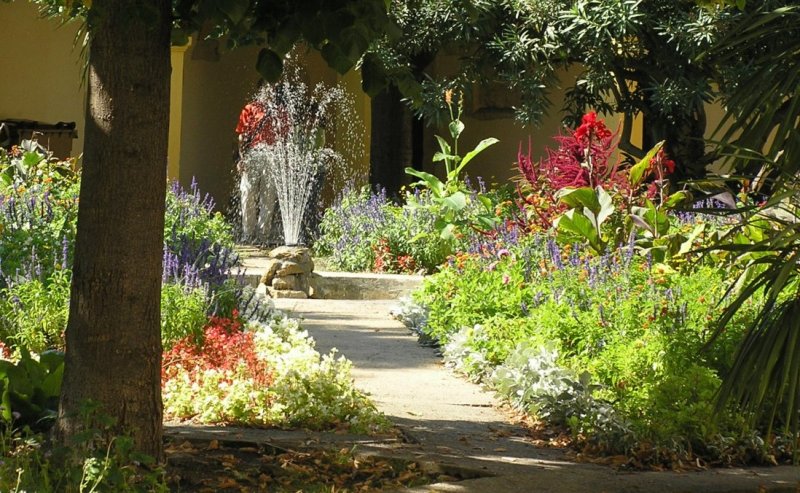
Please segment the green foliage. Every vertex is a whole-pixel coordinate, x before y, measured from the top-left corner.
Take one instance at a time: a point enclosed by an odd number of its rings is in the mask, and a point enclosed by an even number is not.
[[[47,493],[136,492],[168,492],[164,470],[156,464],[153,458],[136,452],[130,436],[114,434],[114,420],[103,415],[96,404],[88,402],[82,405],[81,418],[84,424],[83,431],[75,435],[69,447],[54,446],[42,435],[33,434],[28,431],[8,431],[0,434],[0,490],[16,493],[33,492]]]
[[[434,155],[433,162],[443,161],[445,166],[445,183],[434,175],[407,166],[406,173],[421,180],[413,185],[424,188],[430,195],[431,203],[424,205],[409,200],[408,205],[412,207],[425,207],[436,218],[434,225],[443,240],[451,243],[449,253],[453,253],[452,247],[458,234],[464,234],[464,230],[471,227],[478,227],[491,230],[495,223],[492,205],[489,199],[478,194],[474,197],[468,196],[469,192],[460,178],[460,174],[468,163],[485,149],[498,142],[496,138],[487,138],[478,143],[475,148],[462,157],[458,150],[458,140],[465,127],[461,119],[463,108],[463,95],[459,94],[459,101],[455,105],[457,109],[453,111],[452,90],[445,95],[451,118],[449,128],[452,145],[445,139],[436,135],[441,150]],[[470,218],[464,214],[470,200],[477,200],[488,209],[490,213]],[[469,219],[478,220],[475,225]]]
[[[458,256],[453,264],[425,282],[424,289],[415,296],[429,309],[423,332],[443,343],[446,362],[474,378],[492,383],[496,390],[518,407],[569,427],[578,437],[597,452],[636,455],[645,462],[692,458],[694,453],[706,460],[746,460],[734,446],[743,430],[751,430],[731,407],[714,417],[713,397],[721,379],[733,368],[735,348],[762,306],[756,298],[726,324],[726,329],[713,349],[702,352],[725,293],[723,281],[729,274],[716,267],[699,265],[682,273],[662,264],[649,265],[629,248],[597,258],[576,246],[561,252],[552,240],[529,238],[500,257]]]
[[[603,230],[604,223],[616,211],[611,197],[600,185],[593,190],[590,188],[564,189],[558,194],[561,202],[571,207],[567,212],[556,220],[555,226],[562,236],[566,236],[566,240],[561,239],[567,243],[576,236],[582,241],[587,243],[598,254],[602,254],[608,246],[608,239]]]
[[[161,289],[161,327],[162,343],[164,350],[169,350],[176,341],[187,337],[198,343],[202,340],[203,328],[208,321],[209,303],[205,290],[198,288],[188,288],[179,284],[164,283]]]
[[[3,274],[0,278],[0,286],[8,284],[9,280],[35,277],[45,282],[54,270],[64,268],[71,264],[71,253],[76,231],[77,209],[80,176],[74,169],[74,161],[55,161],[34,141],[24,141],[30,150],[15,148],[10,152],[0,149],[0,167],[12,171],[7,185],[0,186],[0,266]]]
[[[64,353],[53,351],[45,351],[38,356],[38,360],[32,358],[28,350],[23,347],[20,350],[20,359],[16,362],[0,359],[0,421],[7,429],[26,426],[40,430],[48,429],[56,417],[64,367]]]
[[[245,0],[219,0],[215,1],[172,1],[172,42],[178,45],[187,44],[190,36],[199,32],[206,39],[219,40],[227,51],[242,46],[262,46],[254,66],[267,81],[274,82],[280,77],[283,58],[297,42],[302,41],[319,51],[326,62],[341,74],[353,67],[377,35],[390,33],[396,30],[387,15],[388,2],[355,0],[331,3],[318,3],[252,2]],[[96,7],[88,0],[36,0],[44,16],[77,17],[88,19],[90,28],[99,21]],[[148,9],[129,12],[130,16],[148,16]]]
[[[71,270],[55,270],[45,282],[38,279],[25,280],[0,289],[0,340],[15,348],[23,349],[36,353],[55,348],[63,349],[63,333],[66,328],[69,305]]]
[[[52,157],[52,153],[39,144],[37,140],[23,140],[19,146],[15,146],[9,151],[0,147],[0,184],[4,193],[22,184],[47,183],[59,186],[61,181],[76,181],[75,161],[60,161]]]
[[[166,198],[164,235],[165,243],[173,252],[180,253],[184,249],[193,252],[200,250],[203,243],[207,245],[216,245],[229,249],[233,249],[234,241],[231,226],[227,224],[221,213],[214,211],[214,202],[208,194],[202,195],[194,179],[189,190],[183,190],[176,181],[168,189]]]
[[[800,9],[794,1],[774,1],[748,2],[742,13],[735,18],[725,36],[700,56],[713,61],[717,76],[726,90],[724,100],[727,113],[714,133],[722,155],[732,159],[737,168],[753,177],[762,163],[762,159],[753,160],[753,154],[766,156],[768,161],[775,160],[779,171],[772,176],[781,181],[781,172],[792,178],[800,167],[800,139],[797,122],[800,115],[800,93],[797,89],[797,75],[800,70],[800,36],[798,32]],[[768,166],[768,171],[777,171],[774,166]]]
[[[360,189],[346,188],[333,206],[327,209],[320,224],[320,236],[314,244],[317,255],[329,256],[334,266],[342,270],[355,271],[401,272],[410,273],[421,271],[433,272],[445,261],[453,246],[452,240],[442,238],[435,226],[437,218],[434,214],[435,205],[431,194],[426,191],[405,194],[406,206],[397,206],[390,202],[383,192],[372,193],[367,186]],[[479,202],[473,202],[470,207],[462,211],[462,215],[469,216]],[[463,244],[462,240],[455,244]]]
[[[798,295],[800,287],[797,264],[800,247],[798,240],[798,219],[797,180],[790,179],[784,189],[772,196],[763,207],[744,207],[737,211],[745,216],[745,220],[711,248],[726,252],[746,267],[729,287],[729,298],[725,310],[718,318],[713,341],[725,335],[727,325],[763,292],[767,301],[748,326],[746,336],[738,348],[734,364],[721,389],[719,404],[735,402],[742,406],[753,418],[766,417],[770,427],[776,422],[796,436],[800,428],[797,421],[798,397],[800,390],[796,371],[800,346],[798,342]]]

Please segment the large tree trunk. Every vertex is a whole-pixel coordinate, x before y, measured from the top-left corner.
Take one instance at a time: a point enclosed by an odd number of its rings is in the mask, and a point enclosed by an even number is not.
[[[163,454],[162,435],[160,301],[169,104],[171,6],[168,0],[142,3],[134,0],[94,0],[92,17],[85,147],[69,319],[66,335],[66,364],[56,434],[63,443],[80,430],[83,423],[77,413],[87,398],[101,404],[102,412],[117,419],[118,429],[132,434],[137,449],[161,460]]]
[[[372,98],[371,105],[370,184],[383,186],[390,196],[397,195],[402,185],[406,183],[405,167],[412,165],[412,116],[410,111],[402,101],[402,97],[398,89],[393,85]]]

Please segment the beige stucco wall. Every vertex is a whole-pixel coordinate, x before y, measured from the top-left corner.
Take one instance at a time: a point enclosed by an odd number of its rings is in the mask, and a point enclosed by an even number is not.
[[[241,49],[222,55],[217,60],[207,57],[203,59],[200,52],[208,47],[199,42],[188,48],[184,61],[180,163],[179,179],[187,186],[195,176],[202,191],[210,193],[216,200],[219,207],[224,207],[234,183],[232,173],[234,168],[233,155],[236,148],[235,127],[241,107],[256,88],[258,76],[254,68],[257,55],[256,49]]]
[[[85,120],[86,87],[83,81],[83,60],[80,54],[80,46],[73,45],[79,25],[76,21],[65,24],[56,19],[41,19],[35,5],[28,1],[20,0],[10,3],[0,2],[0,71],[0,119],[23,119],[39,121],[44,123],[75,122],[78,136],[73,143],[71,156],[79,156],[83,151],[83,132]],[[181,107],[183,72],[183,47],[173,47],[172,54],[171,107],[169,149],[169,176],[177,179],[180,154]]]
[[[64,25],[55,20],[41,19],[35,6],[30,1],[17,1],[9,3],[0,2],[0,85],[0,119],[25,119],[39,121],[44,123],[77,122],[78,138],[74,141],[72,155],[80,154],[83,146],[85,91],[80,82],[82,75],[82,64],[78,48],[72,49],[78,24],[74,22]]]

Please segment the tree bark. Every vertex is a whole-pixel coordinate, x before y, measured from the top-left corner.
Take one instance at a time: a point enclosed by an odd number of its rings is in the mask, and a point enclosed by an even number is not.
[[[85,148],[68,327],[66,331],[66,365],[55,436],[65,444],[85,425],[78,412],[87,399],[101,404],[101,412],[117,419],[117,429],[132,436],[138,451],[163,459],[162,433],[160,303],[169,110],[171,6],[168,0],[141,3],[135,0],[94,0],[92,7]]]
[[[412,116],[410,111],[402,101],[402,97],[398,89],[393,85],[371,99],[371,122],[370,169],[370,183],[374,186],[379,185],[385,188],[389,196],[397,195],[402,185],[406,183],[405,167],[411,166],[413,149],[412,138]]]

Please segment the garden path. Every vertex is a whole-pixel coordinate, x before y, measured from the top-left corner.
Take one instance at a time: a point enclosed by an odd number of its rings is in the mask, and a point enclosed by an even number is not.
[[[416,488],[414,492],[441,491],[498,493],[509,492],[726,492],[797,491],[800,486],[800,469],[790,467],[731,469],[686,473],[664,472],[616,472],[610,467],[571,461],[563,450],[535,446],[522,427],[512,424],[509,415],[498,408],[492,396],[477,385],[456,377],[444,367],[433,349],[420,346],[415,337],[401,324],[393,319],[389,312],[396,302],[387,300],[296,300],[278,299],[276,307],[304,319],[304,325],[316,340],[318,350],[324,353],[334,348],[353,362],[353,376],[358,386],[371,394],[378,408],[397,424],[404,439],[360,445],[366,450],[406,455],[421,461],[432,461],[455,477],[472,478],[453,483],[442,483]]]

